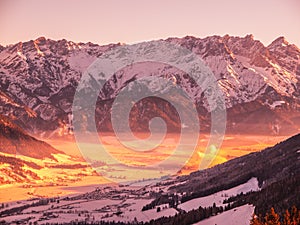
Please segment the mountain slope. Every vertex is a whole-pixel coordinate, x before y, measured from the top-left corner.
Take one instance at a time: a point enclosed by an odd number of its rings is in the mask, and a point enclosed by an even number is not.
[[[0,115],[0,186],[6,184],[13,184],[15,188],[19,184],[30,187],[33,185],[51,186],[56,185],[63,185],[81,180],[87,176],[92,176],[96,175],[93,169],[85,162],[81,159],[69,156],[65,154],[61,151],[54,148],[50,145],[31,136],[8,119]],[[33,194],[31,193],[28,197]]]
[[[39,159],[49,158],[53,159],[52,154],[58,154],[63,152],[57,150],[48,144],[42,141],[38,140],[33,137],[29,135],[23,130],[21,128],[14,124],[6,118],[0,115],[0,152],[5,153],[16,155],[21,155]]]

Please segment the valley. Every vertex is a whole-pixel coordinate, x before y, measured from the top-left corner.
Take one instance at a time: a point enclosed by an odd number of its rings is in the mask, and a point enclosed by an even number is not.
[[[12,201],[5,203],[0,210],[1,221],[12,223],[32,223],[36,222],[40,224],[53,223],[69,224],[83,222],[89,224],[93,224],[100,221],[121,222],[125,224],[134,224],[138,221],[142,224],[146,224],[150,221],[160,224],[164,221],[169,221],[181,215],[182,220],[196,222],[207,218],[203,223],[209,223],[211,217],[217,217],[212,221],[216,221],[226,215],[230,215],[233,221],[247,224],[255,209],[266,210],[269,206],[262,207],[261,201],[276,199],[275,207],[279,210],[284,209],[286,204],[298,204],[298,195],[300,178],[298,174],[299,170],[300,149],[299,142],[300,135],[296,135],[274,146],[261,151],[251,153],[228,161],[205,170],[196,171],[186,175],[165,177],[155,180],[142,180],[137,182],[113,184],[109,183],[99,185],[80,186],[80,182],[73,186],[65,187],[56,187],[67,192],[52,196],[33,196],[24,200]],[[278,188],[286,184],[293,184],[288,191]],[[191,217],[198,209],[200,213],[199,217]],[[267,194],[272,190],[272,195]],[[202,212],[207,214],[200,216]]]
[[[24,180],[18,183],[3,182],[0,187],[0,198],[1,202],[8,202],[37,197],[48,197],[63,196],[71,194],[81,193],[91,191],[100,184],[105,184],[113,182],[98,175],[92,167],[85,161],[73,138],[52,139],[43,139],[48,143],[55,148],[66,154],[66,155],[57,156],[59,160],[58,162],[45,161],[18,155],[12,155],[10,156],[40,165],[44,169],[36,169],[32,170],[41,179],[37,180]],[[225,162],[231,159],[255,152],[275,144],[287,138],[286,136],[238,135],[228,135],[224,138],[222,146],[211,166]],[[182,169],[180,172],[181,175],[190,173],[196,170],[201,159],[199,154],[195,154]],[[101,138],[112,148],[117,152],[123,153],[122,147],[118,141],[114,139],[110,132]],[[199,145],[204,149],[206,147],[208,135],[202,135],[204,138],[199,141]],[[79,165],[83,166],[78,168],[63,168],[63,165]],[[59,168],[53,168],[44,165],[51,165],[51,163],[62,166]],[[135,155],[130,155],[131,161],[136,161]],[[176,146],[171,144],[167,146],[172,149]],[[0,169],[4,169],[6,165],[2,165]],[[158,174],[158,177],[168,174]],[[137,176],[136,180],[144,178]],[[177,137],[174,133],[173,140]],[[141,159],[145,161],[146,156]],[[1,177],[4,179],[4,173]],[[0,155],[6,155],[2,153]],[[155,157],[160,157],[156,155]],[[13,195],[9,193],[14,193]]]

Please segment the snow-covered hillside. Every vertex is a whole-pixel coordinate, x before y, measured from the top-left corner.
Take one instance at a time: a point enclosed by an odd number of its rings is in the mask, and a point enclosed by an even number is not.
[[[235,208],[223,213],[202,221],[195,224],[193,225],[249,225],[251,219],[254,212],[254,207],[250,205],[246,205],[239,207]]]
[[[178,205],[178,208],[182,209],[186,211],[190,211],[190,210],[199,208],[199,206],[204,207],[208,207],[212,205],[214,203],[218,206],[223,206],[227,205],[222,202],[229,197],[238,195],[238,194],[242,193],[246,193],[252,191],[259,191],[258,182],[256,178],[251,178],[250,180],[243,184],[242,184],[230,189],[221,191],[204,197],[196,198]]]

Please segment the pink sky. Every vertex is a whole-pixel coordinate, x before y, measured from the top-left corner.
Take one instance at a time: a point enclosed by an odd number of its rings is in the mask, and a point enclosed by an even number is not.
[[[41,36],[57,40],[63,38],[77,42],[85,42],[90,41],[96,43],[103,44],[119,42],[132,43],[175,36],[180,37],[190,35],[201,37],[212,35],[223,35],[228,34],[236,36],[243,36],[252,33],[256,39],[260,40],[266,45],[279,36],[285,36],[289,42],[300,46],[300,0],[229,0],[225,1],[207,0],[154,0],[150,1],[138,0],[109,0],[105,1],[87,0],[83,1],[75,0],[51,0],[47,1],[29,0],[0,0],[0,44],[4,45],[34,39]]]

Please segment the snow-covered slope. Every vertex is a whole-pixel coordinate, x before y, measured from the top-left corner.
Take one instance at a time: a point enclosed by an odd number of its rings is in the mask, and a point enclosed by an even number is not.
[[[218,206],[223,206],[227,205],[222,202],[229,197],[238,195],[238,194],[242,193],[246,193],[252,191],[257,191],[260,189],[258,185],[258,182],[256,178],[251,178],[250,180],[243,184],[242,184],[230,189],[221,191],[204,197],[196,198],[178,205],[178,208],[188,211],[199,208],[199,206],[204,207],[208,207],[212,205],[214,203]]]
[[[199,222],[193,225],[249,225],[251,219],[254,212],[254,207],[250,205],[244,205],[230,210],[223,213],[210,218]]]

